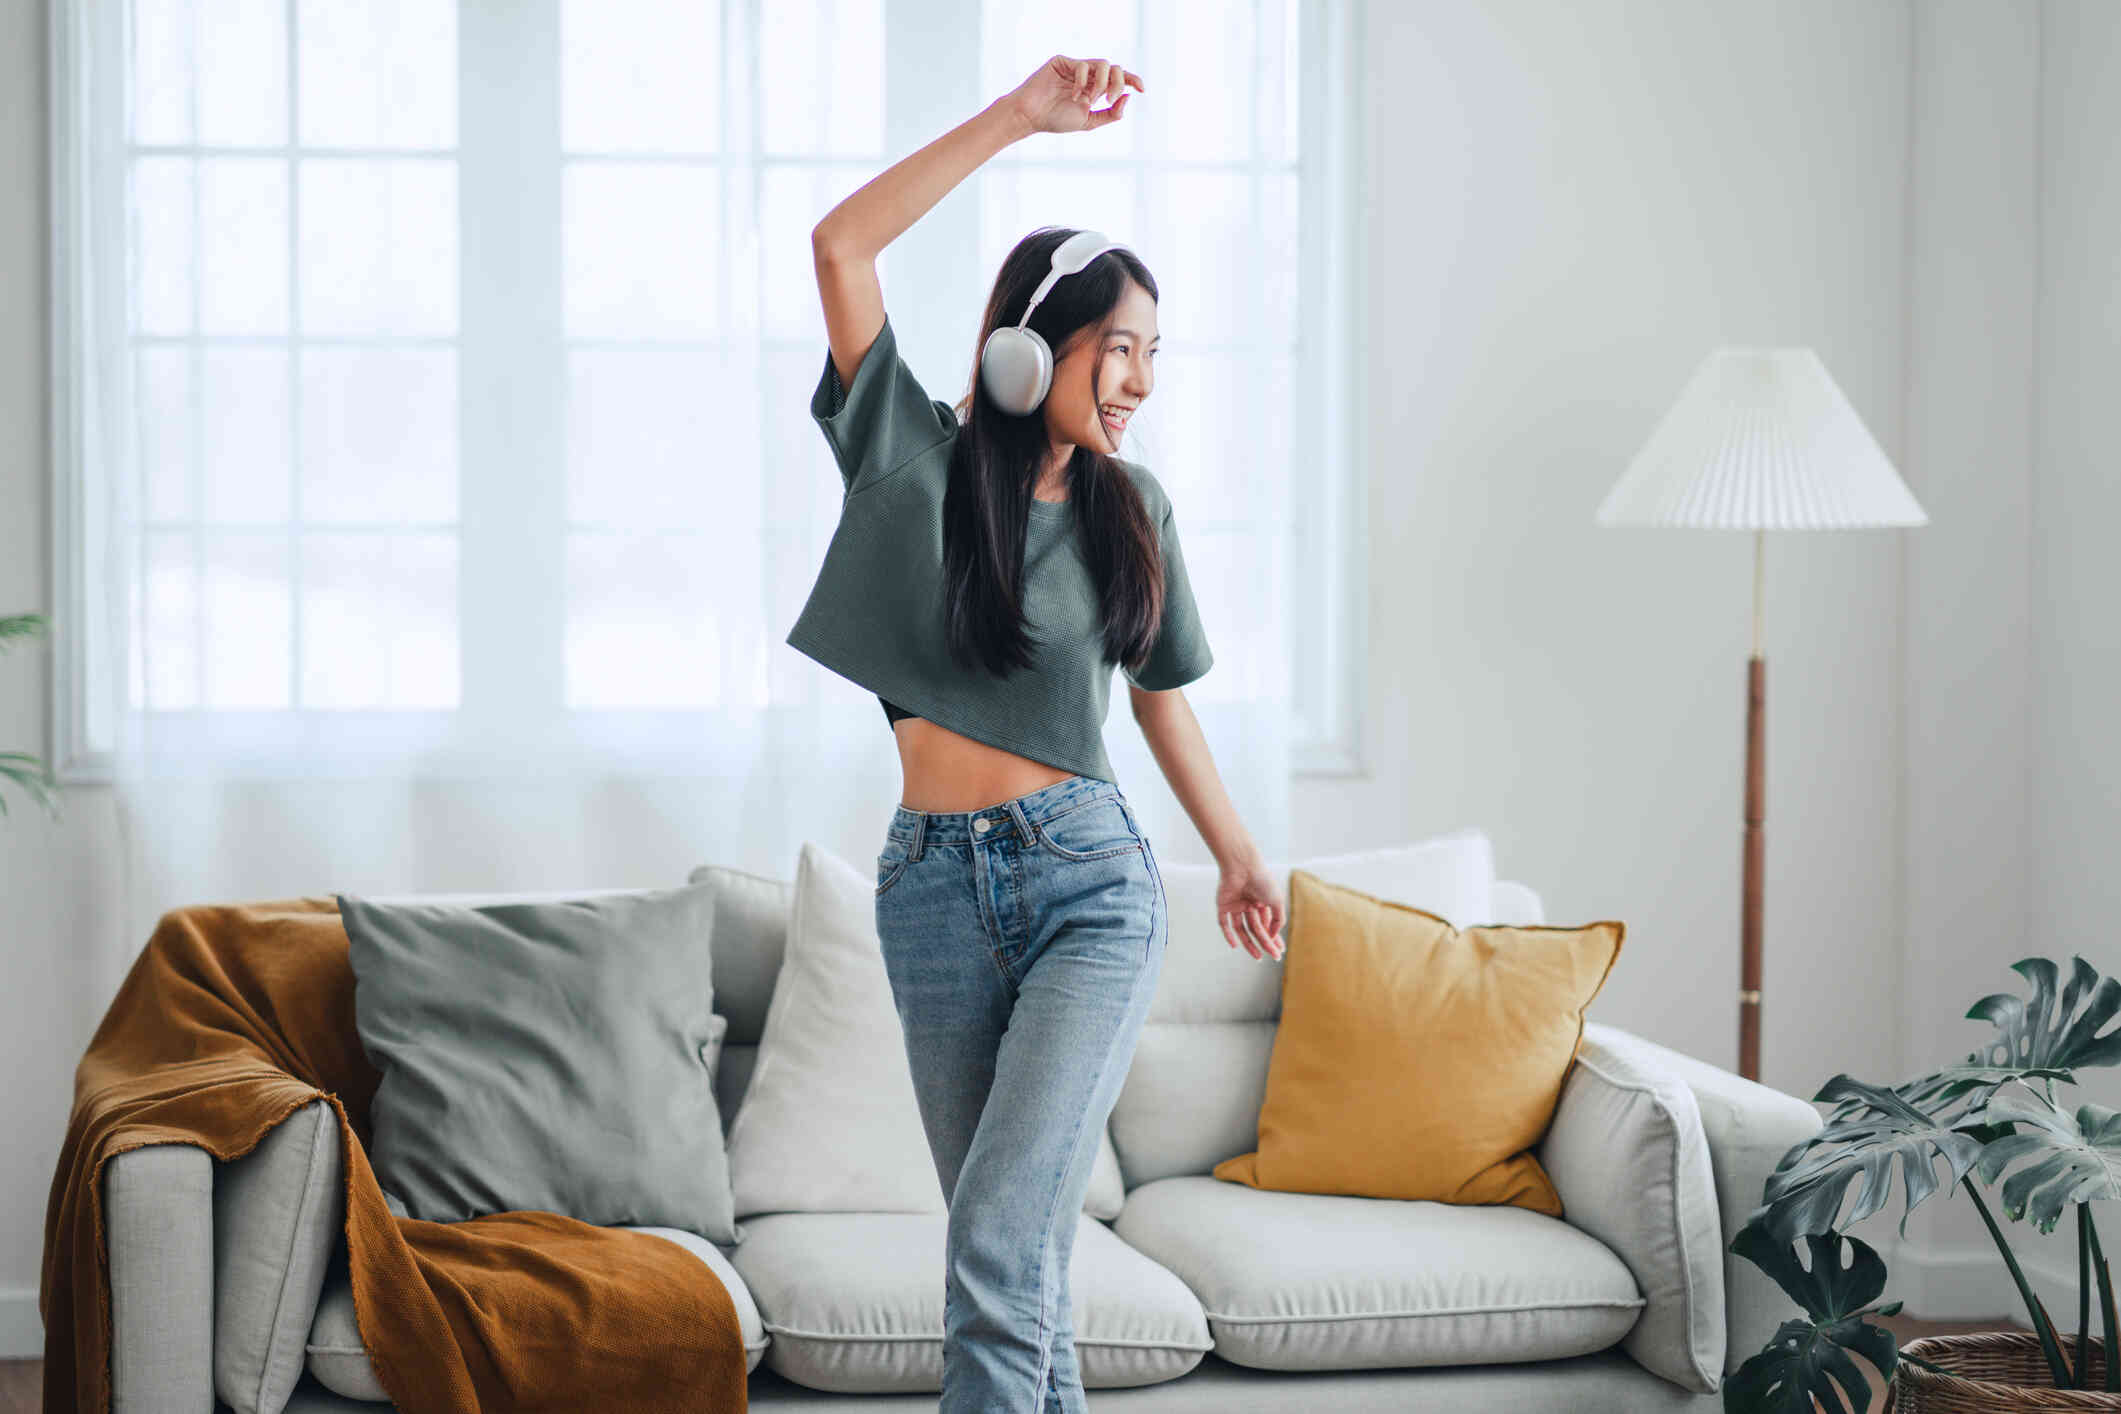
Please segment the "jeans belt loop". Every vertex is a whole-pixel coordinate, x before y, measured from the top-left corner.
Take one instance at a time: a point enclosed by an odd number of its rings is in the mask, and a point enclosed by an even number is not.
[[[1023,841],[1027,844],[1035,843],[1037,837],[1036,828],[1029,819],[1021,804],[1019,799],[1013,798],[1005,802],[1011,817],[1021,834]]]
[[[917,862],[922,856],[925,831],[928,816],[926,812],[916,812],[911,840],[908,852],[908,863]]]

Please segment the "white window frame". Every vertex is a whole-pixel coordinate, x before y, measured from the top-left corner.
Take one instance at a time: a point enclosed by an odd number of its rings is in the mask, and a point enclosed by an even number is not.
[[[1369,344],[1365,302],[1359,297],[1367,253],[1359,194],[1368,159],[1361,82],[1367,0],[1321,0],[1300,10],[1299,90],[1303,192],[1298,405],[1318,411],[1306,449],[1325,472],[1291,500],[1292,770],[1323,777],[1367,774],[1363,707],[1367,686],[1367,411],[1359,353]],[[65,784],[108,784],[113,765],[90,721],[123,703],[126,685],[102,680],[90,635],[101,635],[108,618],[94,593],[109,531],[92,517],[92,476],[103,460],[88,399],[113,383],[89,365],[100,346],[90,321],[123,317],[99,304],[86,282],[98,262],[82,258],[82,241],[124,241],[123,224],[89,215],[124,210],[125,171],[92,169],[94,84],[129,85],[129,75],[89,72],[89,26],[124,25],[124,4],[51,0],[48,25],[50,262],[51,599],[55,612],[51,763]],[[929,83],[887,86],[887,152],[909,152],[979,108],[978,0],[886,0],[887,63],[900,44],[913,46]],[[886,270],[913,282],[976,245],[978,209],[970,199],[950,200],[886,254]],[[477,21],[463,20],[465,43],[478,33]],[[479,689],[466,677],[466,700]],[[469,591],[459,613],[473,611]]]

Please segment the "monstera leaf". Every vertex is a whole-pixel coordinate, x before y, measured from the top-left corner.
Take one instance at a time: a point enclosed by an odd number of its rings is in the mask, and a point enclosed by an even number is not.
[[[1867,1304],[1882,1293],[1887,1271],[1875,1250],[1861,1240],[1836,1232],[1803,1237],[1810,1251],[1810,1270],[1800,1265],[1790,1242],[1774,1237],[1755,1217],[1733,1239],[1729,1249],[1760,1267],[1805,1311],[1808,1318],[1784,1321],[1769,1345],[1746,1361],[1724,1382],[1725,1408],[1731,1414],[1814,1414],[1818,1408],[1864,1413],[1872,1402],[1869,1383],[1848,1352],[1857,1352],[1890,1381],[1899,1355],[1893,1334],[1864,1320]],[[1877,1309],[1876,1314],[1895,1315],[1902,1303],[1895,1301]],[[1845,1244],[1854,1251],[1844,1269],[1841,1250]]]
[[[2103,1037],[2095,1034],[2121,1011],[2121,981],[2102,977],[2082,955],[2073,955],[2071,978],[2058,1000],[2056,991],[2059,969],[2053,959],[2028,957],[2011,966],[2033,985],[2031,999],[2000,993],[1981,998],[1967,1011],[1967,1018],[1993,1021],[2001,1033],[1982,1050],[1969,1054],[1964,1063],[1947,1067],[1893,1088],[1912,1104],[1924,1109],[1975,1090],[1977,1102],[2011,1079],[2052,1078],[2074,1083],[2073,1069],[2085,1066],[2111,1066],[2121,1061],[2121,1027]]]
[[[2087,1102],[2073,1114],[2043,1103],[2027,1103],[2008,1096],[1992,1100],[1980,1113],[1987,1123],[2028,1126],[1988,1142],[1974,1171],[1986,1183],[2019,1158],[2036,1157],[2006,1179],[2001,1189],[2003,1209],[2015,1220],[2030,1216],[2042,1232],[2050,1234],[2067,1204],[2121,1196],[2121,1112]]]
[[[1865,1111],[1834,1119],[1785,1154],[1765,1182],[1762,1205],[1750,1221],[1758,1221],[1777,1241],[1788,1242],[1801,1235],[1825,1233],[1859,1221],[1883,1207],[1890,1193],[1893,1159],[1899,1157],[1907,1203],[1900,1222],[1903,1238],[1907,1213],[1938,1188],[1932,1162],[1938,1154],[1947,1159],[1953,1186],[1972,1168],[1983,1149],[1981,1138],[1960,1132],[1918,1110],[1894,1092],[1837,1073],[1813,1099],[1860,1101]],[[1845,1223],[1836,1220],[1846,1188],[1859,1173],[1865,1179]]]

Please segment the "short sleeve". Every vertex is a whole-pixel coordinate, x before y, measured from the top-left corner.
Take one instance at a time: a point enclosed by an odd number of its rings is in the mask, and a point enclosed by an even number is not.
[[[1188,577],[1172,510],[1167,503],[1159,527],[1165,582],[1165,602],[1162,622],[1152,650],[1138,673],[1122,669],[1129,683],[1145,690],[1160,691],[1184,686],[1205,674],[1215,661],[1202,626]]]
[[[849,495],[885,477],[919,453],[946,439],[956,429],[956,416],[949,404],[930,398],[899,354],[892,325],[888,315],[857,370],[851,387],[843,388],[829,349],[809,409],[832,449]]]

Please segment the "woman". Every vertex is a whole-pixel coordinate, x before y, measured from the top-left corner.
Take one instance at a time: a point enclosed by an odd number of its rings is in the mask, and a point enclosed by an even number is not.
[[[1166,898],[1153,853],[1101,745],[1113,665],[1127,671],[1133,713],[1176,794],[1222,866],[1216,907],[1227,943],[1280,958],[1284,894],[1233,810],[1181,688],[1213,663],[1192,599],[1169,500],[1148,470],[1116,455],[1126,420],[1153,389],[1157,286],[1135,255],[1094,235],[1047,228],[1028,235],[1004,261],[986,309],[972,391],[956,406],[929,398],[898,354],[876,273],[876,255],[997,150],[1033,132],[1078,132],[1118,122],[1140,77],[1109,61],[1053,57],[1009,95],[870,180],[813,229],[814,258],[831,351],[810,405],[847,485],[839,527],[789,643],[880,695],[899,747],[904,785],[877,862],[875,918],[925,1130],[949,1208],[944,1314],[943,1414],[1085,1410],[1070,1309],[1069,1257],[1089,1174],[1155,987],[1167,935]],[[1027,313],[1052,358],[990,354]]]

